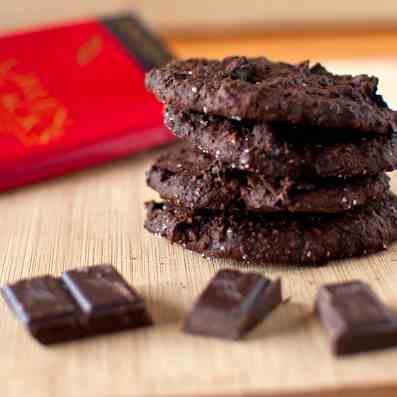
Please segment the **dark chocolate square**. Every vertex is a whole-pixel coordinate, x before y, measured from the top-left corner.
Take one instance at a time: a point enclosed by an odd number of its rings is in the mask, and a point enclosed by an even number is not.
[[[281,292],[281,280],[273,282],[257,273],[246,273],[230,270],[223,270],[218,272],[200,296],[185,323],[184,330],[189,333],[232,339],[239,339],[259,322],[282,301]]]
[[[110,265],[97,265],[95,266],[68,271],[63,274],[62,278],[67,288],[78,304],[83,312],[82,321],[89,332],[94,334],[144,326],[151,325],[152,321],[146,309],[144,301],[136,292],[133,288],[129,286],[119,273]]]
[[[380,300],[368,285],[360,281],[353,281],[345,283],[326,285],[320,288],[317,296],[316,305],[318,314],[326,330],[330,337],[333,351],[336,355],[340,355],[380,349],[393,346],[397,346],[397,313],[393,311]]]
[[[62,283],[59,279],[49,276],[44,276],[16,282],[15,284],[4,286],[1,291],[4,298],[19,320],[24,323],[32,335],[42,343],[45,344],[55,343],[77,338],[82,336],[82,330],[78,318],[79,310],[72,297],[65,289]]]

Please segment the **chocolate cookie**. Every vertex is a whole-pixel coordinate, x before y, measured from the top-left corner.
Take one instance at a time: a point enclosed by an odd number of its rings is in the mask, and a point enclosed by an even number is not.
[[[192,209],[204,208],[222,210],[230,207],[240,209],[247,209],[262,212],[288,211],[293,212],[332,213],[346,211],[383,195],[389,189],[389,179],[384,173],[372,176],[357,177],[348,179],[336,178],[305,180],[292,180],[288,177],[273,179],[265,178],[252,173],[224,168],[215,160],[204,153],[194,149],[190,144],[184,143],[175,147],[159,158],[147,173],[147,184],[159,193],[163,199],[176,205]]]
[[[265,58],[236,57],[226,57],[223,61],[199,59],[177,60],[160,69],[154,69],[147,76],[145,85],[162,101],[168,103],[179,109],[187,109],[224,116],[228,118],[260,120],[270,122],[278,122],[319,126],[329,128],[344,128],[373,133],[388,133],[397,131],[397,123],[396,113],[389,109],[381,96],[377,94],[378,78],[365,75],[333,75],[318,63],[311,67],[307,61],[296,65],[278,62],[272,62]]]
[[[364,137],[340,130],[327,135],[319,133],[318,128],[314,129],[306,127],[295,127],[245,121],[236,121],[217,116],[207,115],[195,112],[186,112],[168,108],[164,116],[166,126],[174,132],[178,137],[189,139],[195,146],[231,167],[275,177],[289,176],[294,178],[311,177],[350,176],[380,173],[384,171],[391,171],[397,168],[397,134],[383,135],[368,134]]]
[[[255,213],[242,211],[227,213],[221,211],[201,210],[193,211],[165,203],[147,203],[147,219],[144,225],[148,231],[209,257],[219,257],[263,263],[289,263],[303,265],[323,264],[330,260],[370,254],[384,249],[397,238],[397,197],[388,193],[381,199],[368,205],[340,214],[324,215],[291,214],[287,217],[283,214],[275,214],[259,215]]]

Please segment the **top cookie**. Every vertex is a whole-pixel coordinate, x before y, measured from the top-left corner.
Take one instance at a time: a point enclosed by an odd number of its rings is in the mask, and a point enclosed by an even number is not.
[[[319,64],[312,66],[305,62],[296,65],[270,61],[265,58],[228,57],[221,61],[216,60],[192,59],[172,62],[160,69],[154,69],[146,76],[146,85],[160,100],[180,109],[187,109],[237,119],[248,119],[336,128],[341,127],[360,131],[384,134],[397,131],[397,114],[389,108],[381,96],[377,94],[378,78],[365,75],[334,75]]]

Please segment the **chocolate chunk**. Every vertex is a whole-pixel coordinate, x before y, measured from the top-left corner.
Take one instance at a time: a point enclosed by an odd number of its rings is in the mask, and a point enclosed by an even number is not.
[[[116,270],[110,265],[99,265],[66,272],[62,275],[63,281],[71,294],[74,298],[84,314],[82,319],[88,332],[95,334],[116,331],[150,325],[152,321],[146,310],[143,299],[130,287]]]
[[[158,192],[163,199],[175,205],[193,209],[199,209],[204,208],[217,210],[230,209],[244,209],[262,212],[282,212],[333,213],[342,212],[367,203],[381,197],[389,188],[389,179],[386,174],[360,176],[351,178],[322,178],[300,179],[263,177],[254,173],[225,168],[208,155],[193,148],[187,141],[181,145],[177,145],[164,155],[160,157],[147,174],[147,184]]]
[[[271,61],[265,58],[250,58],[233,56],[220,60],[193,59],[173,61],[161,69],[153,69],[146,77],[146,86],[162,101],[168,103],[176,108],[220,115],[229,118],[249,119],[270,122],[283,122],[296,125],[302,124],[330,128],[343,128],[352,129],[366,133],[388,133],[397,131],[396,113],[391,110],[377,92],[378,78],[365,75],[350,76],[332,74],[320,65],[310,66],[309,62],[303,62],[297,65]]]
[[[244,261],[251,261],[258,264],[275,263],[288,263],[298,265],[315,265],[324,264],[332,260],[371,254],[386,249],[388,245],[397,239],[397,197],[387,193],[384,197],[366,205],[343,213],[333,214],[313,214],[291,213],[287,217],[285,213],[261,214],[250,211],[239,211],[191,210],[166,203],[147,203],[147,218],[145,224],[146,229],[155,234],[166,238],[170,241],[209,257],[219,257]]]
[[[375,294],[368,285],[360,281],[353,281],[340,284],[332,284],[321,287],[318,293],[316,302],[317,312],[331,339],[333,352],[337,355],[341,355],[355,353],[372,350],[382,349],[393,346],[397,346],[397,313],[393,311],[382,302]]]
[[[18,318],[28,329],[34,338],[44,344],[50,344],[79,338],[83,336],[83,332],[77,314],[79,310],[76,304],[59,279],[49,276],[44,276],[26,280],[22,280],[10,285],[4,286],[1,291],[3,296],[10,307],[15,313]]]
[[[281,280],[272,281],[256,273],[245,273],[229,270],[223,270],[218,272],[204,291],[200,296],[184,325],[184,332],[229,339],[239,339],[261,321],[282,301],[281,288]]]
[[[272,178],[289,176],[295,178],[345,176],[346,177],[378,173],[384,171],[393,171],[397,166],[397,134],[385,135],[368,134],[364,135],[355,133],[345,128],[335,130],[305,126],[296,127],[284,124],[271,124],[244,120],[240,121],[196,112],[181,111],[171,107],[167,107],[164,117],[165,125],[179,137],[187,139],[195,146],[228,167],[261,174]]]
[[[18,281],[14,284],[4,286],[1,292],[6,301],[17,317],[37,340],[44,344],[58,343],[94,335],[119,331],[153,324],[147,312],[143,301],[111,265],[98,265],[92,267],[66,272],[61,279],[47,276]]]

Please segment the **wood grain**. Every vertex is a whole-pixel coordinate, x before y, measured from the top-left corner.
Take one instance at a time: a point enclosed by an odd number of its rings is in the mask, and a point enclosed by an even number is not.
[[[340,359],[335,359],[330,353],[327,338],[313,314],[313,301],[317,288],[324,283],[358,278],[368,282],[386,302],[397,307],[397,245],[392,245],[387,252],[364,259],[332,263],[329,267],[309,268],[270,266],[263,268],[238,264],[224,260],[208,260],[154,237],[143,230],[144,213],[143,202],[156,196],[144,184],[144,173],[159,151],[139,155],[105,166],[0,195],[0,282],[4,283],[27,277],[49,273],[57,275],[67,269],[97,263],[112,262],[147,300],[157,325],[150,329],[97,338],[48,348],[41,347],[31,339],[1,301],[0,306],[0,395],[8,397],[63,397],[224,396],[277,396],[328,397],[337,395],[350,396],[395,396],[397,392],[397,349]],[[284,294],[291,297],[291,302],[282,306],[242,342],[229,342],[190,336],[180,333],[181,322],[198,294],[216,271],[225,267],[237,267],[245,271],[257,270],[271,277],[282,276],[284,283]],[[340,65],[334,67],[361,69],[363,64]],[[386,84],[395,84],[385,71]],[[397,176],[392,182],[397,192]]]

